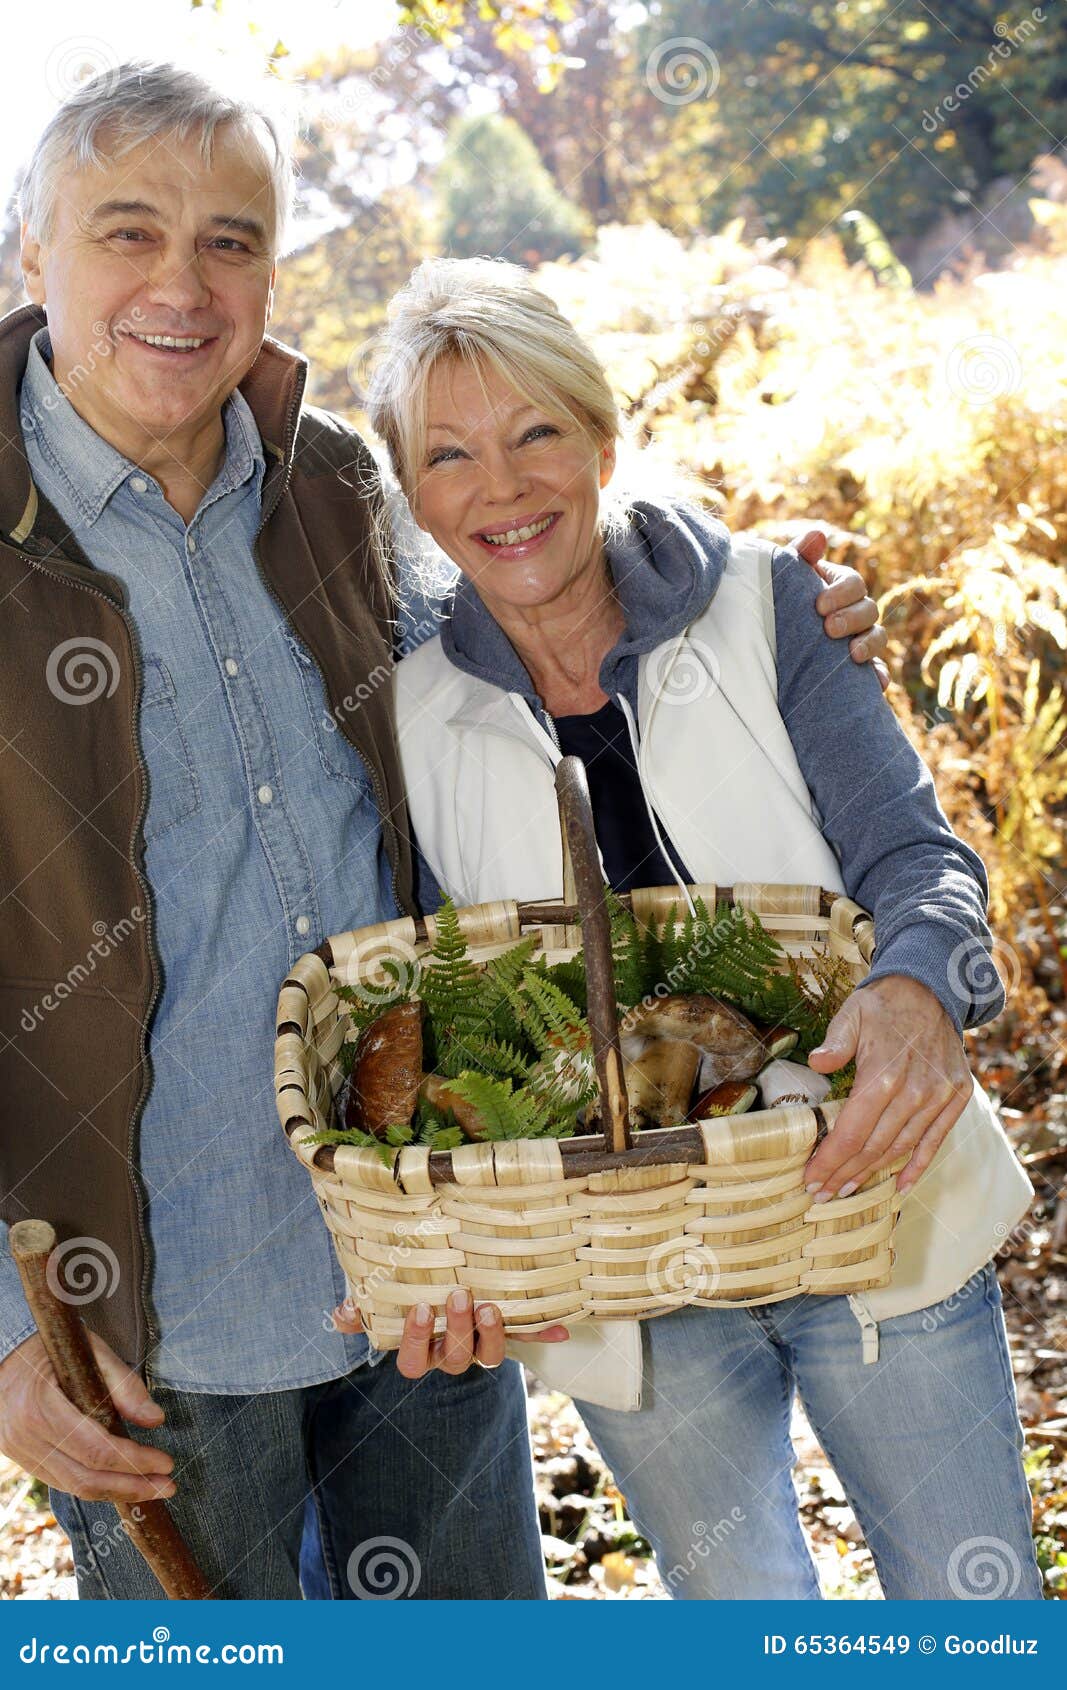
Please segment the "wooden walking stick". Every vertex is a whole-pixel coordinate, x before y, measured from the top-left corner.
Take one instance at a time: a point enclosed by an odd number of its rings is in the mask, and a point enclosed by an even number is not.
[[[84,1326],[73,1307],[59,1296],[49,1275],[49,1261],[58,1239],[52,1226],[38,1219],[12,1223],[9,1233],[10,1250],[19,1270],[27,1300],[61,1389],[74,1407],[116,1436],[126,1437],[126,1430],[103,1380]],[[211,1600],[213,1594],[161,1499],[151,1499],[136,1504],[114,1503],[128,1536],[170,1599]]]

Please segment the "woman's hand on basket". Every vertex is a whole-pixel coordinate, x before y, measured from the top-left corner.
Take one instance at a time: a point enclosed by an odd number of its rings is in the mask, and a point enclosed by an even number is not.
[[[831,637],[849,636],[850,654],[855,662],[872,662],[883,690],[887,690],[890,680],[889,670],[883,660],[887,649],[887,634],[879,622],[877,608],[861,575],[850,567],[822,561],[827,547],[825,534],[813,528],[793,544],[797,553],[828,585],[815,599],[815,608],[824,620],[826,631]]]
[[[889,975],[851,994],[829,1026],[824,1043],[809,1055],[809,1067],[830,1074],[856,1058],[856,1079],[834,1125],[805,1168],[806,1189],[816,1192],[815,1202],[830,1196],[848,1196],[876,1171],[909,1152],[909,1159],[897,1178],[897,1189],[905,1191],[917,1182],[972,1096],[973,1085],[962,1040],[938,999],[924,984],[905,976]]]
[[[415,1305],[408,1312],[397,1357],[397,1370],[406,1377],[416,1379],[435,1369],[452,1374],[462,1374],[475,1362],[489,1369],[499,1366],[505,1358],[505,1335],[503,1319],[498,1308],[489,1302],[474,1305],[469,1293],[461,1289],[451,1293],[446,1302],[446,1332],[439,1338],[434,1338],[434,1315],[429,1305]],[[334,1325],[342,1332],[359,1333],[364,1331],[358,1309],[349,1299],[333,1312]],[[566,1326],[555,1324],[544,1328],[511,1336],[519,1341],[562,1342],[570,1337]]]

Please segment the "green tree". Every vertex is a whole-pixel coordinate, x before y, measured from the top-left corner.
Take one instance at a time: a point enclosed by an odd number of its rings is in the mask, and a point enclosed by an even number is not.
[[[513,119],[490,113],[458,120],[450,131],[448,148],[437,174],[442,248],[452,256],[496,255],[530,265],[580,251],[589,237],[588,222],[581,210],[565,197],[544,166],[531,140]]]
[[[810,236],[855,205],[895,239],[922,231],[939,211],[972,204],[995,178],[1024,175],[1034,158],[1067,130],[1067,9],[1054,5],[1008,14],[998,0],[939,0],[936,8],[900,6],[886,0],[778,0],[774,6],[738,7],[732,0],[658,0],[641,41],[645,75],[660,100],[661,169],[650,160],[650,176],[662,185],[656,214],[673,227],[718,226],[744,193],[752,194],[771,231]]]

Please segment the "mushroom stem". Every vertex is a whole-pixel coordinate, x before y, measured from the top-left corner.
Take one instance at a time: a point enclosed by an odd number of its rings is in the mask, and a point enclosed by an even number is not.
[[[695,1045],[676,1040],[653,1038],[637,1057],[624,1063],[623,1072],[631,1114],[636,1125],[669,1127],[680,1124],[685,1118],[702,1055]]]

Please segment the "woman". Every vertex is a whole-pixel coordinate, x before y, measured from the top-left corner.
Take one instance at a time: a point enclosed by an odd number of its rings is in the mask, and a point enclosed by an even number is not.
[[[901,1212],[892,1284],[865,1297],[800,1296],[744,1307],[680,1310],[648,1322],[576,1326],[582,1356],[567,1383],[676,1595],[813,1599],[822,1593],[797,1519],[788,1424],[795,1390],[858,1515],[887,1598],[932,1599],[978,1594],[1040,1599],[1021,1442],[993,1255],[1033,1192],[968,1069],[960,1031],[999,1010],[1003,994],[989,983],[985,869],[948,826],[928,773],[882,700],[874,674],[842,659],[813,610],[817,584],[791,551],[737,542],[690,502],[652,497],[609,503],[620,428],[614,399],[594,354],[519,268],[481,260],[423,264],[393,304],[372,410],[415,520],[461,571],[443,632],[405,659],[397,673],[398,729],[415,830],[437,883],[459,903],[559,895],[563,868],[551,770],[562,753],[586,759],[606,874],[616,888],[662,883],[813,882],[846,892],[874,913],[879,942],[871,971],[834,1020],[810,1066],[827,1074],[857,1059],[853,1093],[805,1172],[817,1200],[848,1193],[905,1152],[900,1190],[923,1183]]]

